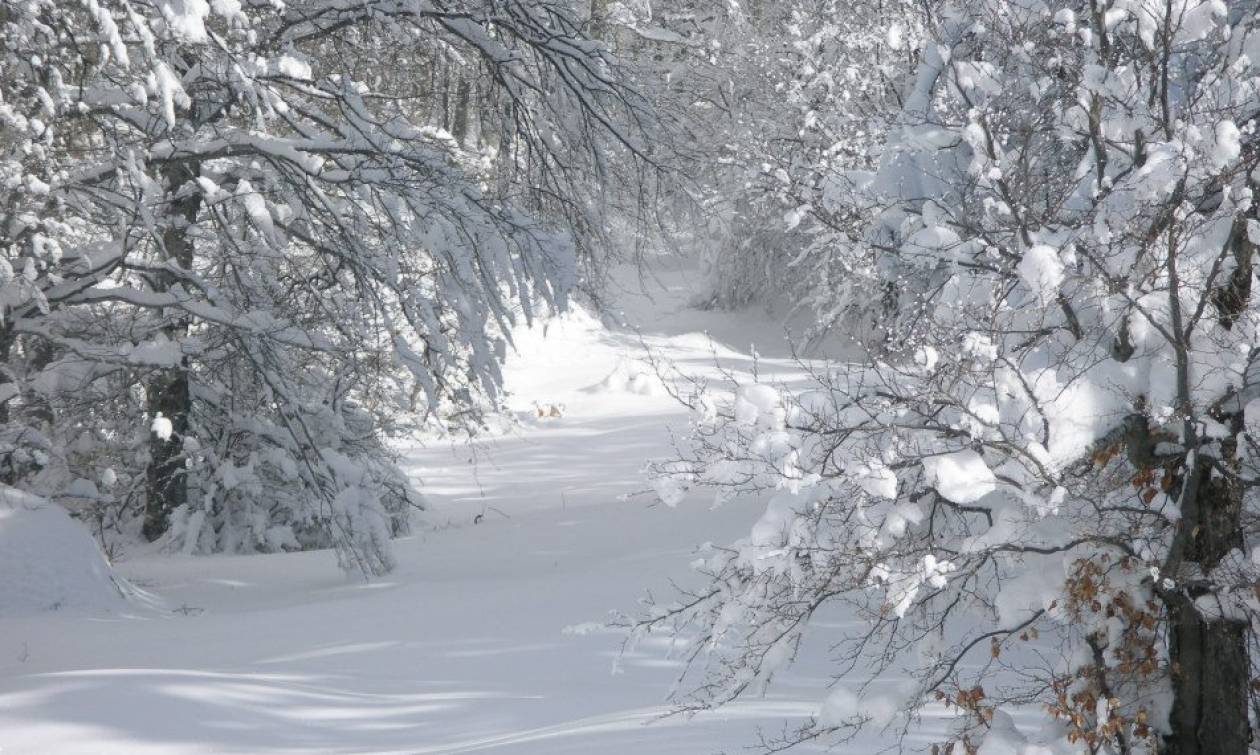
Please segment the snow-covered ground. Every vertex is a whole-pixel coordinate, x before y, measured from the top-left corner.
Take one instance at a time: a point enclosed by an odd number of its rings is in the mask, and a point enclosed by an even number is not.
[[[727,542],[745,533],[761,509],[757,501],[736,502],[715,511],[698,498],[669,509],[656,502],[641,471],[647,458],[669,455],[670,428],[681,429],[687,418],[643,364],[644,345],[688,370],[713,372],[714,356],[737,375],[751,368],[747,345],[757,341],[762,371],[793,377],[781,326],[762,311],[738,316],[686,310],[688,276],[672,272],[651,283],[655,298],[624,291],[625,318],[643,329],[607,329],[581,311],[538,330],[521,332],[506,375],[513,406],[524,417],[519,431],[468,446],[436,443],[409,453],[431,505],[419,534],[395,543],[401,567],[387,578],[366,585],[347,581],[328,552],[239,557],[191,557],[136,553],[114,566],[141,594],[113,613],[61,610],[0,619],[0,751],[7,753],[320,752],[686,754],[744,751],[762,728],[771,735],[817,710],[828,670],[821,657],[805,658],[770,696],[696,718],[667,717],[665,697],[678,668],[663,642],[644,642],[613,671],[622,638],[599,627],[612,610],[632,611],[646,589],[668,595],[671,580],[687,581],[691,549],[703,541]],[[874,731],[837,752],[869,753],[892,740]],[[538,418],[535,407],[563,406],[563,416]],[[740,348],[716,346],[700,329]]]

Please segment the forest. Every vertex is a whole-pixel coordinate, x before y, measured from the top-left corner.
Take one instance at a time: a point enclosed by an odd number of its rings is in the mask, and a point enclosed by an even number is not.
[[[1260,216],[1260,1],[1201,0],[0,0],[0,753],[322,753],[700,755],[731,752],[972,755],[1241,755],[1260,751]]]

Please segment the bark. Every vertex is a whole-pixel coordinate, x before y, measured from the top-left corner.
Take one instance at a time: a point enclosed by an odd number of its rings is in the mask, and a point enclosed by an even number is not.
[[[24,412],[28,424],[35,425],[43,434],[50,435],[56,419],[52,405],[48,399],[36,392],[32,392],[24,398],[27,406]],[[38,337],[25,339],[24,348],[27,355],[27,374],[34,375],[40,373],[52,363],[56,354],[53,344]]]
[[[161,373],[150,381],[147,392],[150,412],[154,417],[158,412],[172,421],[173,432],[166,440],[151,431],[149,440],[150,460],[146,471],[147,477],[146,509],[143,530],[144,537],[151,541],[160,537],[167,531],[171,512],[187,502],[187,488],[182,443],[188,429],[190,397],[187,373],[183,370],[172,370]]]
[[[1243,755],[1248,752],[1251,738],[1248,704],[1250,666],[1247,623],[1222,619],[1208,620],[1193,606],[1196,598],[1207,596],[1208,588],[1189,587],[1170,598],[1170,653],[1172,661],[1173,706],[1170,715],[1171,735],[1166,739],[1164,751],[1170,755]],[[1233,548],[1244,548],[1241,518],[1244,493],[1238,481],[1213,469],[1210,459],[1201,459],[1187,486],[1174,547],[1180,549],[1182,559],[1195,567],[1190,571],[1207,576]],[[1247,217],[1239,217],[1226,244],[1236,266],[1225,283],[1210,293],[1221,327],[1231,329],[1250,301],[1254,254],[1258,251],[1247,234]],[[1237,467],[1236,441],[1222,442],[1220,457],[1230,467]],[[1213,417],[1232,427],[1234,437],[1243,430],[1241,413]]]
[[[142,533],[150,542],[160,537],[169,529],[170,512],[187,502],[187,482],[182,446],[189,427],[191,407],[187,358],[178,368],[160,371],[150,378],[146,391],[150,418],[156,417],[159,413],[171,422],[173,431],[167,439],[151,431],[149,441],[150,458],[146,472],[146,506]],[[192,192],[186,196],[172,199],[169,209],[170,221],[162,236],[166,260],[184,269],[192,268],[194,247],[189,231],[196,220],[201,204],[200,193]],[[169,196],[174,196],[180,187],[196,175],[193,170],[183,166],[174,166],[164,174]],[[178,342],[187,335],[188,322],[180,317],[163,327],[167,337]],[[153,284],[157,291],[168,291],[177,278],[173,274],[164,273],[156,275]]]
[[[11,370],[10,359],[14,337],[10,327],[4,326],[0,331],[0,386],[14,382]],[[0,465],[0,482],[9,486],[16,484],[18,473],[15,466],[14,455],[15,448],[4,449],[6,453]],[[11,418],[11,413],[9,401],[0,403],[0,425],[8,425]]]
[[[0,385],[5,385],[14,382],[14,377],[10,360],[13,345],[16,337],[11,328],[7,324],[0,327]],[[11,418],[11,410],[8,402],[0,402],[0,424],[7,424]]]
[[[1166,739],[1164,752],[1168,755],[1247,755],[1250,737],[1247,704],[1248,663],[1246,640],[1246,625],[1238,622],[1205,620],[1188,599],[1173,607],[1171,618],[1171,652],[1175,660],[1172,678],[1174,700],[1170,717],[1171,733]]]
[[[471,85],[468,77],[459,72],[459,78],[456,90],[456,95],[450,132],[458,144],[462,147],[466,146],[469,128],[469,117],[471,93]]]
[[[1255,208],[1246,215],[1239,217],[1234,223],[1228,243],[1228,251],[1232,253],[1234,267],[1226,284],[1213,290],[1211,296],[1217,310],[1220,324],[1227,330],[1231,329],[1240,316],[1244,313],[1251,296],[1251,283],[1253,275],[1253,260],[1258,247],[1251,242],[1247,229],[1247,219],[1255,219]]]
[[[588,34],[591,39],[607,42],[607,37],[609,29],[607,21],[609,12],[609,0],[591,0],[588,27]]]
[[[1194,605],[1194,600],[1207,594],[1207,588],[1196,589],[1190,583],[1169,596],[1173,705],[1170,715],[1171,734],[1165,739],[1163,751],[1168,755],[1246,755],[1250,742],[1250,726],[1247,706],[1249,666],[1246,623],[1204,616]],[[1178,537],[1184,549],[1184,561],[1197,566],[1198,573],[1208,575],[1228,552],[1243,545],[1241,524],[1242,488],[1236,481],[1213,471],[1209,460],[1202,459],[1185,484],[1190,488],[1183,498],[1183,517],[1178,525]],[[1233,458],[1236,450],[1223,443],[1223,458]]]

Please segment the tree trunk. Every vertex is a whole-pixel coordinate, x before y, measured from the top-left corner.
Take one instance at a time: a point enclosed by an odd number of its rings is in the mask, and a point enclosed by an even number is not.
[[[146,506],[142,534],[152,542],[168,530],[171,511],[187,503],[187,484],[182,443],[188,431],[191,401],[186,357],[179,368],[160,371],[149,380],[146,392],[150,418],[156,418],[159,414],[171,422],[173,432],[165,438],[150,429],[149,444],[150,457],[147,469]],[[170,220],[162,238],[166,261],[186,270],[192,267],[194,246],[189,231],[196,220],[201,204],[200,194],[194,191],[183,197],[174,198],[181,186],[194,177],[197,169],[175,164],[163,173],[169,197],[173,197],[169,208]],[[184,318],[177,318],[162,329],[169,339],[179,343],[187,335],[188,323]],[[176,275],[160,272],[152,283],[156,291],[168,291],[175,282]]]
[[[41,433],[50,436],[56,419],[52,405],[48,399],[36,392],[32,392],[27,396],[23,396],[26,403],[25,413],[28,424],[35,425]],[[27,356],[26,371],[28,375],[36,375],[48,367],[57,355],[53,344],[39,337],[32,337],[25,340],[24,349]]]
[[[1193,605],[1197,597],[1212,599],[1208,587],[1195,588],[1192,582],[1169,596],[1173,700],[1170,716],[1171,733],[1164,742],[1167,755],[1246,755],[1251,737],[1248,704],[1250,667],[1247,623],[1222,619],[1208,620]],[[1208,575],[1231,550],[1245,547],[1241,523],[1243,492],[1240,483],[1213,469],[1209,459],[1202,459],[1183,493],[1183,509],[1173,546],[1175,556],[1178,549],[1183,563],[1194,563],[1196,575]],[[1247,232],[1247,222],[1255,217],[1255,209],[1236,220],[1227,243],[1237,266],[1224,284],[1210,293],[1221,326],[1227,330],[1235,324],[1250,301],[1254,259],[1257,249]],[[1220,444],[1221,463],[1237,471],[1237,441],[1227,440]],[[1216,414],[1213,418],[1231,427],[1232,438],[1243,431],[1243,416],[1237,412]]]
[[[1204,616],[1194,605],[1194,599],[1210,593],[1191,584],[1179,587],[1169,601],[1173,704],[1170,716],[1171,733],[1163,743],[1166,755],[1246,755],[1250,742],[1250,727],[1247,703],[1250,668],[1246,623]],[[1196,564],[1201,574],[1209,574],[1229,551],[1243,546],[1241,524],[1242,490],[1236,481],[1213,472],[1209,459],[1203,459],[1186,485],[1192,487],[1183,498],[1183,515],[1178,527],[1185,561]],[[1236,452],[1231,441],[1222,443],[1222,459],[1233,459]],[[1240,424],[1241,417],[1231,418]]]
[[[146,505],[143,534],[150,541],[157,539],[167,531],[171,512],[187,502],[187,482],[184,470],[183,440],[187,433],[190,402],[189,386],[186,371],[179,369],[161,372],[150,381],[147,388],[149,411],[155,418],[159,413],[172,422],[172,433],[165,439],[151,430],[149,442],[150,460],[146,471],[147,475]]]
[[[605,42],[609,41],[607,37],[609,29],[608,25],[609,5],[609,0],[591,0],[588,27],[588,35],[593,39]]]
[[[7,324],[0,327],[0,386],[9,384],[13,382],[12,368],[10,358],[15,335]],[[4,455],[0,460],[0,483],[11,485],[16,484],[18,476],[14,454],[16,447],[4,448]],[[11,419],[10,401],[0,402],[0,425],[8,425]]]
[[[1171,733],[1164,744],[1167,755],[1247,755],[1249,746],[1248,695],[1247,691],[1249,666],[1245,624],[1231,621],[1207,621],[1195,609],[1191,601],[1187,600],[1172,611],[1170,648],[1174,664],[1172,679],[1174,700],[1170,715]]]
[[[469,128],[469,117],[471,93],[471,85],[468,77],[461,71],[457,73],[459,77],[456,89],[456,94],[451,125],[451,133],[457,143],[462,147],[466,147]]]

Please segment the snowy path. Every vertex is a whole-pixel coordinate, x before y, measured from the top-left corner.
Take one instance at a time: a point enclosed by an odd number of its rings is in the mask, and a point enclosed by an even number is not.
[[[686,421],[670,398],[617,387],[584,391],[641,354],[641,343],[629,333],[610,333],[580,315],[551,325],[549,337],[524,332],[507,375],[515,406],[529,417],[519,432],[471,447],[434,444],[410,455],[432,505],[425,532],[396,544],[401,566],[391,577],[368,585],[347,584],[328,553],[206,558],[139,556],[117,564],[120,572],[159,601],[126,617],[94,618],[54,615],[0,621],[0,750],[7,753],[323,752],[693,754],[743,750],[761,726],[771,732],[814,711],[822,678],[791,677],[781,692],[704,718],[659,720],[676,667],[659,644],[646,643],[611,674],[620,637],[607,632],[564,632],[565,627],[605,620],[610,609],[632,610],[644,590],[668,591],[670,579],[687,579],[688,554],[697,543],[737,538],[757,516],[757,502],[735,504],[715,512],[697,500],[673,510],[654,504],[650,496],[619,497],[644,488],[643,461],[668,453],[668,427]],[[649,335],[648,343],[697,370],[711,364],[710,341],[696,334],[681,334]],[[534,402],[566,404],[563,419],[533,420]],[[775,333],[774,325],[732,324],[734,334]],[[727,366],[747,368],[748,359],[726,352]],[[700,326],[716,316],[696,313]]]

